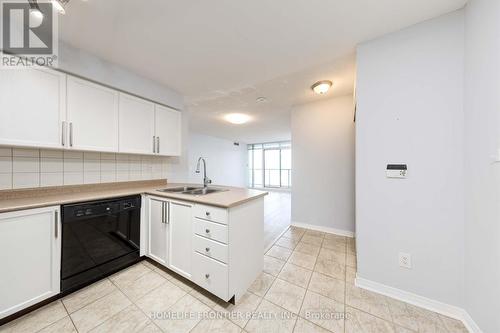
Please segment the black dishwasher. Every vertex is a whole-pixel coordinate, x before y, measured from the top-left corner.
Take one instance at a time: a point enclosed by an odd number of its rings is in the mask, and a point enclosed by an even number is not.
[[[127,266],[139,261],[140,233],[140,219],[141,197],[136,195],[127,197],[73,204],[62,206],[62,239],[61,292],[65,294],[90,284]]]

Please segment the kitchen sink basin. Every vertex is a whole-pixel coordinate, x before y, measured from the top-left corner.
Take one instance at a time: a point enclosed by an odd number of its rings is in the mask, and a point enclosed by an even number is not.
[[[194,190],[203,189],[203,187],[188,187],[184,186],[186,187],[177,187],[171,188],[161,189],[157,190],[160,192],[173,193],[179,193],[186,192]]]
[[[224,189],[207,187],[173,187],[175,188],[160,189],[157,191],[168,193],[175,193],[189,195],[206,195],[208,194],[226,191],[228,190]]]

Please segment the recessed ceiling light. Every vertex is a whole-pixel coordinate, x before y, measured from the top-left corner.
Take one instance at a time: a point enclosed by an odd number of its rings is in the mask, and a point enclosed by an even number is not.
[[[311,88],[317,94],[318,94],[322,95],[327,93],[331,87],[333,83],[331,81],[327,80],[322,80],[324,81],[319,81],[313,84]]]
[[[232,113],[230,114],[226,114],[224,117],[225,120],[233,124],[243,124],[248,122],[252,119],[251,118],[249,115],[238,113]]]

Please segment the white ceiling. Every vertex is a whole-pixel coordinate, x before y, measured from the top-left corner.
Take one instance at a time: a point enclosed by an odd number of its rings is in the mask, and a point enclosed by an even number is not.
[[[257,142],[290,138],[289,114],[290,106],[326,97],[312,95],[309,86],[317,80],[330,78],[335,84],[329,96],[353,93],[355,46],[359,43],[460,8],[465,4],[466,0],[252,0],[185,1],[163,0],[72,0],[65,16],[60,19],[61,38],[66,42],[172,88],[184,95],[191,118],[191,127],[199,132],[244,142]],[[251,114],[255,120],[250,123],[238,126],[224,123],[220,116],[229,112],[243,112]],[[268,97],[268,103],[257,104],[254,100],[260,96]]]

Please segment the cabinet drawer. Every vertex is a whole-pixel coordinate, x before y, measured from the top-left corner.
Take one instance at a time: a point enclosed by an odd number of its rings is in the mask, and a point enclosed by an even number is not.
[[[196,252],[193,252],[193,279],[195,283],[217,296],[227,301],[228,287],[228,270],[226,265],[204,256]]]
[[[228,246],[223,244],[218,243],[208,239],[201,237],[197,235],[194,235],[193,246],[195,251],[199,253],[214,259],[227,263],[228,261]]]
[[[224,224],[227,224],[227,211],[226,209],[209,206],[201,205],[197,204],[194,208],[194,216],[198,218]]]
[[[227,234],[227,227],[223,225],[218,224],[196,218],[194,220],[194,230],[195,234],[214,240],[227,244],[228,235]]]

